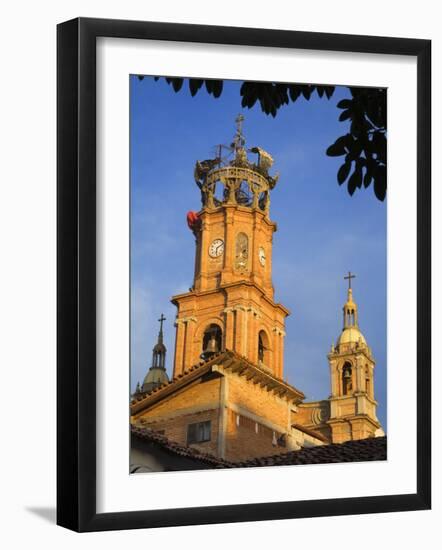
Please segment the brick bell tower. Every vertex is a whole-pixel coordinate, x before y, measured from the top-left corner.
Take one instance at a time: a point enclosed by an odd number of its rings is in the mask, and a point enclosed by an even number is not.
[[[372,352],[359,328],[358,308],[353,296],[351,280],[356,277],[349,272],[345,278],[348,282],[347,300],[343,307],[343,328],[335,346],[333,345],[328,357],[331,378],[330,417],[327,423],[331,429],[332,443],[339,443],[344,441],[362,439],[375,436],[382,429],[376,414],[377,402],[374,396],[374,376],[375,362]]]
[[[194,281],[190,291],[173,297],[172,302],[177,306],[174,378],[191,366],[219,351],[233,350],[281,379],[283,375],[284,326],[289,310],[274,301],[272,278],[272,242],[277,226],[269,217],[271,191],[279,178],[268,173],[274,161],[268,153],[258,147],[247,149],[242,131],[243,115],[236,118],[237,129],[231,146],[219,146],[218,157],[196,163],[194,176],[201,193],[202,209],[198,212],[188,212],[188,223],[195,237],[196,248]],[[247,156],[251,153],[256,155],[256,162],[251,162]]]

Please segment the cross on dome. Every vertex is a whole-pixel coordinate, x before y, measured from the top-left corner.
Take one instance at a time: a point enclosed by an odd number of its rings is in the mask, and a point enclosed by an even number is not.
[[[351,271],[349,271],[347,276],[344,276],[344,279],[347,280],[348,280],[349,288],[350,291],[351,289],[351,279],[356,278],[356,275],[352,274]]]

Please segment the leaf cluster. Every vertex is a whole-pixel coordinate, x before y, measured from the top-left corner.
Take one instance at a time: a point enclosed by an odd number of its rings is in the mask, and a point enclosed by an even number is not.
[[[223,90],[223,80],[189,78],[188,81],[189,90],[193,98],[199,90],[204,86],[209,95],[212,95],[216,98],[220,97]],[[164,77],[167,83],[172,86],[173,90],[178,93],[181,90],[186,79],[177,77]],[[138,75],[138,80],[143,80],[145,75]],[[161,78],[157,76],[153,79],[157,81]]]
[[[321,86],[306,84],[296,84],[274,83],[245,81],[240,88],[240,94],[242,98],[241,104],[243,108],[252,108],[255,104],[258,101],[263,112],[268,115],[276,116],[277,112],[281,106],[289,104],[290,101],[295,102],[299,97],[303,97],[309,100],[315,91],[320,98],[324,96],[330,99],[335,89],[334,86]]]
[[[340,186],[347,180],[347,188],[350,195],[354,194],[355,190],[362,187],[367,188],[373,183],[374,193],[381,202],[385,199],[387,186],[387,112],[386,89],[380,88],[350,88],[352,99],[343,99],[337,105],[342,111],[339,117],[340,121],[350,121],[350,127],[348,133],[338,138],[327,150],[327,156],[344,156],[344,161],[337,172],[337,179]]]

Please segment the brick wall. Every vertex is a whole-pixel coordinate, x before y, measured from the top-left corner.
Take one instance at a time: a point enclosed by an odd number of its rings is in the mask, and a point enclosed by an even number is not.
[[[177,413],[177,415],[166,419],[156,418],[142,418],[141,425],[163,433],[169,439],[183,445],[187,445],[187,433],[188,425],[197,422],[211,421],[211,437],[210,441],[190,444],[190,447],[199,449],[200,451],[217,455],[218,451],[217,447],[219,418],[219,409],[209,409],[191,414],[181,414]]]
[[[289,451],[285,446],[278,445],[277,441],[282,434],[269,428],[263,424],[255,421],[230,409],[229,408],[227,418],[227,428],[225,448],[226,450],[225,459],[235,461],[241,461],[256,457],[268,456]]]
[[[198,407],[209,404],[212,408],[219,403],[220,387],[220,377],[203,380],[197,380],[194,385],[187,386],[180,391],[162,400],[147,410],[142,412],[135,416],[135,420],[144,417],[153,417],[161,415],[166,415],[170,413],[176,413],[180,411],[189,412],[188,408]]]
[[[228,403],[227,426],[225,445],[226,459],[235,461],[281,453],[289,451],[286,447],[275,444],[276,440],[288,431],[288,407],[286,402],[278,398],[272,393],[250,382],[246,381],[245,377],[239,377],[231,374],[228,378]]]
[[[286,401],[278,397],[272,392],[270,392],[251,381],[247,381],[245,377],[240,377],[236,375],[230,375],[228,382],[228,401],[246,409],[252,413],[265,419],[271,423],[280,426],[283,431],[287,431],[288,423],[288,406]]]
[[[187,387],[180,392],[165,399],[147,410],[135,416],[133,420],[143,426],[163,432],[166,437],[183,445],[187,445],[187,424],[211,420],[211,441],[190,445],[206,452],[217,454],[218,427],[219,421],[220,377],[215,378],[208,379]]]

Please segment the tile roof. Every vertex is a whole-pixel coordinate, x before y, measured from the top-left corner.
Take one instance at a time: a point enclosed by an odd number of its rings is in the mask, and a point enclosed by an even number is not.
[[[235,463],[235,467],[279,466],[284,465],[319,464],[350,462],[375,461],[386,460],[387,456],[387,439],[385,435],[382,437],[369,438],[361,440],[351,441],[338,444],[321,445],[316,447],[304,448],[300,450],[272,456],[256,458],[246,461]]]
[[[259,376],[269,388],[281,395],[286,395],[290,398],[298,402],[305,397],[301,391],[261,367],[250,362],[244,357],[233,351],[227,350],[226,351],[217,353],[206,361],[202,361],[186,370],[168,382],[154,389],[148,393],[139,394],[130,402],[131,414],[136,414],[175,391],[181,387],[186,385],[212,369],[220,366],[227,370],[231,369],[232,372],[247,371],[253,372],[253,376]]]
[[[209,465],[215,468],[224,468],[233,467],[233,463],[216,457],[208,453],[204,453],[195,448],[182,445],[171,440],[165,436],[155,431],[148,428],[142,428],[134,426],[131,426],[131,434],[139,439],[147,442],[154,443],[161,447],[166,452]]]
[[[247,461],[233,462],[216,457],[210,454],[201,452],[197,449],[179,444],[169,439],[165,436],[148,428],[131,426],[131,434],[138,438],[158,445],[169,453],[197,461],[216,468],[228,468],[314,464],[373,461],[387,460],[387,440],[386,436],[335,444],[323,445],[271,456],[255,458]]]

